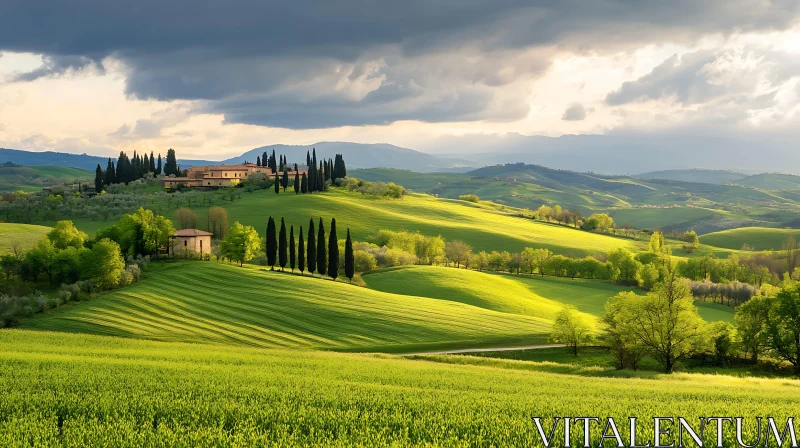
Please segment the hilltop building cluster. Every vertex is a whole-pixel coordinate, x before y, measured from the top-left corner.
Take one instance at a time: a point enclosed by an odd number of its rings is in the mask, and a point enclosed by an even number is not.
[[[174,177],[164,178],[162,181],[167,189],[173,188],[180,184],[184,187],[234,187],[253,173],[263,173],[269,176],[275,175],[272,168],[251,163],[244,163],[236,165],[222,165],[202,166],[192,167],[185,170],[186,177]],[[297,173],[302,176],[308,172],[298,168]],[[287,172],[295,173],[292,167],[287,167]]]

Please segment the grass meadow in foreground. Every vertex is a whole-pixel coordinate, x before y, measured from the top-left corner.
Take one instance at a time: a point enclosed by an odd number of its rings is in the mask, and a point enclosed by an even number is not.
[[[404,352],[479,346],[536,344],[546,342],[551,324],[547,319],[499,312],[455,302],[375,291],[341,282],[265,270],[256,266],[238,266],[199,261],[152,264],[141,283],[104,294],[90,301],[73,305],[22,321],[22,328],[99,334],[169,341],[229,343],[268,347],[299,347],[338,350]]]
[[[554,416],[611,416],[617,420],[624,441],[628,439],[628,416],[639,417],[638,440],[653,442],[653,416],[681,416],[694,423],[701,416],[745,416],[745,441],[755,441],[755,422],[749,416],[771,416],[782,422],[795,413],[800,396],[799,381],[685,374],[665,375],[652,374],[649,378],[592,377],[590,372],[566,375],[536,369],[536,363],[469,357],[437,357],[461,359],[453,362],[374,355],[305,351],[269,350],[245,347],[146,341],[98,336],[15,330],[0,331],[0,434],[0,447],[41,446],[363,446],[542,446],[531,417],[542,417],[548,429]],[[583,443],[582,425],[573,426],[572,445]],[[725,431],[724,446],[735,446],[735,431]],[[716,430],[709,429],[705,436],[707,446],[715,446]],[[593,424],[591,434],[595,445],[603,428]]]

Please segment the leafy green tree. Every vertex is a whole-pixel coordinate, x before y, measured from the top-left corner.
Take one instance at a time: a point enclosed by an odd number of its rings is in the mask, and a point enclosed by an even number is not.
[[[197,227],[197,214],[193,210],[184,207],[176,210],[174,215],[178,222],[178,224],[181,229],[193,229]]]
[[[338,240],[336,232],[336,222],[335,218],[331,218],[331,225],[328,242],[328,266],[327,270],[330,277],[335,280],[338,276],[339,262],[339,249]]]
[[[96,193],[100,193],[103,189],[105,176],[101,167],[100,164],[97,164],[94,183]]]
[[[321,216],[319,220],[317,232],[318,232],[316,241],[317,245],[316,255],[317,259],[317,270],[320,275],[325,275],[327,271],[327,264],[325,231],[323,222]]]
[[[487,268],[489,264],[489,255],[484,251],[480,251],[474,255],[473,259],[471,264],[480,272]]]
[[[662,366],[666,373],[671,373],[678,361],[703,349],[705,324],[694,305],[690,290],[672,268],[667,278],[646,295],[633,298],[625,305],[629,312],[625,324],[637,340]]]
[[[35,246],[25,254],[25,258],[33,273],[35,273],[34,278],[38,277],[39,272],[47,275],[49,283],[53,283],[53,264],[58,251],[51,240],[47,238],[43,238],[37,242]]]
[[[301,225],[299,230],[298,253],[298,267],[302,275],[305,270],[305,254],[304,239],[304,235],[302,226]]]
[[[287,248],[287,237],[285,223],[283,216],[281,222],[278,241],[278,254],[279,264],[281,267],[282,272],[287,264]]]
[[[695,251],[699,246],[699,238],[697,234],[693,229],[684,233],[683,239],[688,245],[684,246],[687,251],[691,253]]]
[[[47,233],[47,237],[57,249],[65,249],[69,247],[73,247],[77,249],[83,247],[84,243],[88,238],[87,234],[79,230],[73,225],[72,221],[67,220],[63,220],[57,222],[53,229]]]
[[[756,362],[761,354],[767,349],[769,341],[769,335],[767,329],[767,323],[770,317],[770,311],[775,301],[774,299],[761,296],[756,296],[737,307],[734,316],[734,321],[741,346],[745,354],[749,354],[752,361]]]
[[[635,308],[627,305],[636,301],[638,296],[632,292],[627,291],[620,293],[605,304],[605,310],[600,319],[602,331],[599,339],[608,347],[615,359],[618,369],[628,369],[637,370],[640,361],[647,353],[646,349],[641,343],[632,330],[632,326],[627,323],[631,320],[630,312]]]
[[[277,242],[275,221],[271,215],[268,220],[266,231],[266,250],[267,264],[274,270],[277,260],[278,243]]]
[[[608,259],[609,263],[615,268],[619,270],[619,275],[618,280],[626,284],[633,284],[636,280],[636,274],[642,264],[635,260],[633,253],[624,248],[618,248],[610,253]]]
[[[458,269],[462,263],[466,263],[472,256],[472,247],[463,241],[456,240],[445,243],[444,254],[446,258],[455,264]]]
[[[603,232],[610,232],[614,230],[615,224],[613,219],[609,215],[604,213],[591,215],[584,223],[582,227],[585,230]]]
[[[113,227],[117,227],[117,231],[111,233],[117,235],[116,241],[118,241],[123,250],[130,255],[147,255],[168,248],[170,237],[175,233],[175,228],[170,220],[160,215],[155,215],[152,210],[139,208],[135,213],[123,215],[119,222]]]
[[[109,289],[118,285],[121,273],[125,268],[125,263],[121,255],[120,246],[115,242],[105,238],[96,242],[90,250],[80,252],[79,262],[80,268],[80,275],[82,279],[91,281],[97,287],[101,289]]]
[[[315,233],[313,218],[309,221],[309,226],[307,242],[307,255],[306,260],[308,267],[309,272],[313,275],[317,268],[317,257]]]
[[[179,168],[177,163],[176,154],[174,149],[170,148],[167,152],[166,160],[163,171],[165,175],[172,175],[179,176],[180,174]],[[160,155],[159,158],[160,161]]]
[[[577,356],[579,347],[588,343],[591,339],[591,332],[589,327],[585,320],[579,313],[575,307],[571,305],[567,305],[557,314],[555,318],[551,336],[553,342],[565,344],[572,349],[574,355]]]
[[[235,262],[239,262],[240,266],[245,262],[253,259],[260,249],[261,245],[261,241],[256,230],[251,226],[244,226],[236,221],[229,229],[226,236],[219,246],[221,255]]]
[[[347,230],[347,235],[345,245],[345,276],[351,281],[354,276],[355,270],[355,261],[352,241],[351,238],[349,228]]]
[[[639,265],[640,266],[636,273],[636,279],[639,286],[647,290],[651,290],[659,279],[660,275],[660,271],[656,266],[652,264]]]
[[[90,250],[85,248],[68,247],[62,250],[58,250],[53,260],[52,265],[53,278],[56,284],[61,283],[73,283],[79,280],[80,276],[80,252]]]
[[[767,322],[767,330],[771,351],[778,357],[792,364],[796,372],[800,374],[800,287],[795,284],[788,284],[781,288],[770,311],[769,318]]]

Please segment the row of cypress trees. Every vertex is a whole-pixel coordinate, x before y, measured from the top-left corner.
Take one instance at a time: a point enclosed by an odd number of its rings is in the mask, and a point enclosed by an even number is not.
[[[304,239],[304,234],[302,226],[300,227],[298,244],[296,247],[293,225],[289,229],[288,242],[286,230],[285,219],[281,218],[280,230],[276,232],[276,224],[274,219],[271,215],[268,220],[266,231],[266,251],[267,263],[274,271],[275,265],[280,266],[282,271],[288,264],[293,272],[296,267],[303,273],[307,270],[311,273],[317,272],[322,276],[326,275],[335,280],[339,274],[339,250],[335,218],[331,218],[330,229],[326,245],[325,230],[323,221],[320,217],[318,227],[315,232],[314,219],[310,219],[307,239]],[[354,255],[352,242],[348,227],[346,239],[344,259],[345,263],[345,276],[352,281],[354,274]]]
[[[116,163],[109,157],[105,171],[99,163],[96,168],[95,187],[96,193],[102,191],[104,186],[119,183],[126,183],[142,178],[149,173],[156,175],[163,173],[166,175],[181,175],[180,170],[177,164],[176,154],[174,149],[170,148],[167,152],[166,162],[162,169],[162,158],[160,153],[158,156],[157,162],[152,150],[149,156],[147,154],[139,155],[135,150],[132,157],[121,151]]]

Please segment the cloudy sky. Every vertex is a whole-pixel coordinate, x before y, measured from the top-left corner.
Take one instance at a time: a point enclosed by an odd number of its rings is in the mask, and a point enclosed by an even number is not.
[[[464,139],[490,143],[507,135],[603,134],[666,137],[673,135],[744,137],[763,143],[777,156],[798,152],[793,142],[800,123],[800,3],[795,0],[592,0],[523,1],[519,0],[407,0],[403,2],[303,0],[289,2],[180,0],[109,1],[105,0],[3,0],[0,22],[0,147],[109,155],[120,151],[178,149],[181,157],[220,159],[272,143],[305,144],[323,141],[385,142],[433,152],[455,151]],[[698,147],[697,152],[721,150]]]

